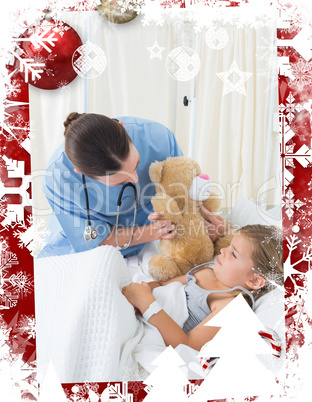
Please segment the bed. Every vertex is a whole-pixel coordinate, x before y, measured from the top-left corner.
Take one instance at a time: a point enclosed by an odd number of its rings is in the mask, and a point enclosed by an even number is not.
[[[144,380],[154,368],[152,363],[166,347],[158,330],[137,316],[134,309],[120,292],[122,287],[132,282],[150,281],[148,270],[148,260],[159,251],[159,242],[153,242],[146,245],[138,256],[125,259],[113,246],[102,246],[86,252],[35,260],[35,300],[37,331],[37,352],[38,382],[42,382],[48,366],[52,363],[62,383],[123,381]],[[284,336],[284,319],[283,290],[276,289],[257,300],[255,312],[264,326],[274,330],[283,342]],[[261,210],[250,200],[240,199],[226,218],[234,225],[243,226],[250,223],[259,223],[281,225],[281,212],[279,206],[266,211]],[[154,289],[154,294],[168,314],[182,326],[187,317],[187,309],[184,294],[183,284],[172,283],[166,286]],[[205,374],[200,365],[197,351],[180,344],[176,349],[184,361],[188,378],[203,378]],[[266,363],[273,370],[280,370],[282,360],[272,356]],[[286,352],[282,346],[282,355]]]

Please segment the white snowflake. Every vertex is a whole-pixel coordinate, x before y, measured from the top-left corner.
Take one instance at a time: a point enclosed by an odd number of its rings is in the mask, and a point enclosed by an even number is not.
[[[306,87],[308,87],[312,85],[312,63],[310,62],[306,62],[303,60],[299,60],[297,63],[291,64],[291,69],[295,79],[289,82],[289,86],[293,88],[294,86],[297,90],[301,91]]]
[[[10,108],[16,107],[16,108],[28,105],[28,102],[13,101],[6,98],[9,96],[10,91],[18,91],[18,87],[15,85],[13,89],[11,82],[12,77],[15,72],[12,72],[10,75],[0,74],[0,100],[3,100],[0,104],[0,135],[4,136],[8,141],[13,139],[18,140],[14,133],[10,127],[12,120],[12,116],[6,111]]]
[[[263,239],[262,243],[268,243],[272,240],[275,241],[276,245],[276,248],[278,252],[279,253],[283,251],[283,237],[282,232],[280,228],[276,227],[271,230],[271,236],[265,236],[264,241]]]
[[[286,116],[290,124],[295,119],[296,113],[302,112],[301,111],[305,108],[299,103],[295,103],[295,99],[292,93],[290,92],[286,100],[287,101],[286,105],[282,104],[280,104],[280,111],[286,114]]]
[[[28,335],[27,339],[31,339],[29,338],[35,339],[36,335],[36,328],[35,317],[33,316],[22,315],[18,323],[17,322],[17,327],[21,335]]]
[[[295,202],[295,199],[293,191],[290,188],[285,195],[285,200],[282,200],[282,206],[285,207],[285,211],[289,219],[291,219],[291,218],[294,214],[295,209],[299,209],[306,204],[298,199]]]
[[[289,28],[289,32],[297,32],[301,30],[304,26],[308,26],[311,22],[310,16],[312,12],[311,2],[304,1],[300,2],[296,1],[300,4],[294,4],[297,2],[293,2],[295,3],[290,7],[289,12],[291,16],[291,23]],[[291,2],[286,1],[286,3],[290,4]]]
[[[26,295],[32,291],[33,289],[33,283],[31,277],[31,275],[21,271],[17,272],[17,273],[10,276],[9,281],[13,287],[15,292],[18,296],[21,294]]]
[[[57,89],[63,92],[67,92],[69,88],[68,86],[69,82],[65,80],[62,80],[58,83],[57,88]]]
[[[261,37],[260,45],[257,46],[256,57],[259,63],[259,70],[258,74],[271,77],[273,74],[277,75],[278,69],[278,60],[276,48],[274,41],[273,34],[268,37],[267,35]]]
[[[50,53],[55,44],[58,40],[55,36],[55,32],[50,32],[52,27],[54,27],[54,23],[52,24],[49,20],[44,20],[41,24],[33,29],[28,29],[27,34],[30,36],[24,37],[12,38],[12,41],[21,42],[27,42],[31,43],[34,48],[42,47]]]
[[[303,200],[306,204],[306,208],[298,210],[296,215],[297,219],[296,223],[302,227],[304,229],[310,228],[312,225],[312,202],[311,198],[308,197],[304,197]],[[308,242],[309,237],[307,235],[306,239]]]
[[[60,35],[62,38],[64,34],[68,29],[69,31],[70,27],[61,21],[57,23],[57,26],[52,30],[54,31]]]
[[[275,257],[272,257],[272,260],[270,261],[269,262],[270,267],[274,269],[277,265],[278,263],[275,259]]]
[[[21,81],[18,79],[12,79],[11,81],[5,84],[6,86],[6,95],[9,97],[14,96],[12,97],[17,97],[18,94],[21,93]]]
[[[135,363],[132,367],[128,368],[129,367],[125,367],[123,371],[122,378],[123,381],[138,381],[138,380],[142,381],[147,378],[148,374],[149,374],[139,363]]]
[[[14,231],[13,235],[19,239],[19,247],[22,248],[26,247],[30,252],[31,256],[36,256],[46,244],[45,238],[51,233],[46,227],[46,223],[45,219],[39,219],[34,222],[31,215],[27,220],[27,224],[20,222],[16,225],[20,228]]]
[[[6,122],[6,126],[5,130],[7,130],[1,133],[5,138],[7,142],[15,141],[20,145],[25,139],[25,138],[29,136],[30,124],[28,121],[22,123],[21,121],[17,124],[17,119],[12,123],[11,119],[7,119]],[[3,162],[0,163],[3,165]]]
[[[289,251],[288,256],[285,262],[284,263],[284,276],[285,280],[289,277],[293,283],[296,288],[297,286],[292,276],[294,274],[298,275],[302,274],[298,271],[294,267],[303,262],[308,262],[306,263],[310,264],[312,260],[312,246],[308,247],[307,251],[301,253],[301,258],[295,262],[292,262],[292,254],[293,252],[302,241],[296,234],[292,234],[294,235],[286,236],[287,243],[287,247]],[[302,288],[300,289],[304,289],[304,287]]]
[[[29,136],[31,123],[29,120],[25,121],[22,115],[18,114],[15,119],[13,123],[9,123],[8,126],[14,134],[14,138],[13,136],[7,136],[7,141],[17,140],[19,144],[19,145]]]
[[[15,265],[19,264],[16,254],[9,251],[8,243],[3,238],[0,242],[0,298],[2,302],[0,306],[0,310],[9,309],[16,306],[18,297],[18,292],[16,292],[15,283],[13,277],[13,284],[11,280],[13,275],[9,276],[9,270]]]
[[[47,65],[47,61],[53,61],[55,58],[57,56],[50,53],[48,56],[42,56],[40,52],[38,52],[34,57],[33,59],[35,63],[42,65],[42,69],[44,73],[48,76],[54,76],[54,73],[52,69],[47,68],[46,63]]]
[[[259,274],[266,279],[265,289],[268,291],[275,290],[273,289],[278,288],[283,291],[284,277],[282,273],[277,271],[276,269],[278,262],[274,256],[273,256],[269,262],[270,269],[268,269],[264,272],[259,268],[253,268],[253,271],[258,274]],[[268,243],[274,240],[278,254],[282,253],[283,249],[283,234],[282,230],[278,227],[274,227],[271,231],[271,235],[265,237],[262,243]],[[260,288],[259,291],[260,293]]]
[[[42,67],[44,67],[44,63],[38,63],[32,58],[22,58],[19,53],[15,50],[11,52],[12,56],[14,56],[18,62],[19,66],[19,71],[24,74],[24,78],[26,83],[28,83],[29,79],[30,74],[31,75],[31,79],[34,81],[41,78],[41,73],[43,73]]]
[[[275,259],[275,257],[272,257],[272,258],[269,262],[270,267],[272,268],[269,272],[262,276],[266,279],[265,289],[269,292],[277,288],[283,291],[284,291],[284,286],[283,288],[284,280],[284,275],[275,271],[275,269],[278,263]]]

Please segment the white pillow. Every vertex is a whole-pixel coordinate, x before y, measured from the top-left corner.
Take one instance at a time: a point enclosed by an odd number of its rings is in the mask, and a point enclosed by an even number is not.
[[[258,224],[275,225],[281,227],[282,223],[281,218],[281,206],[276,206],[268,210],[265,210],[261,208],[254,202],[245,198],[240,198],[236,203],[231,212],[226,216],[226,220],[230,222],[233,227],[241,227],[250,224]]]
[[[272,291],[261,297],[255,302],[255,313],[260,320],[265,326],[274,330],[278,335],[283,342],[285,329],[284,326],[284,294],[283,290],[277,288]]]

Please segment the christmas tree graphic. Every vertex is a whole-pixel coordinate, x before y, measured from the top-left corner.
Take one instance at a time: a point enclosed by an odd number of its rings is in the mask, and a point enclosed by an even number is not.
[[[194,393],[189,401],[194,402],[198,402],[217,399],[251,397],[265,394],[269,397],[272,395],[279,395],[279,388],[276,382],[275,375],[265,367],[257,357],[257,355],[268,355],[272,354],[272,349],[261,337],[258,332],[265,329],[262,324],[253,312],[242,295],[239,295],[220,312],[207,323],[205,325],[210,326],[221,327],[216,336],[201,349],[199,357],[203,357],[207,359],[214,357],[219,357],[218,361],[210,371],[200,387]]]
[[[57,374],[55,369],[52,363],[50,362],[44,379],[40,389],[39,397],[38,402],[68,402],[64,392]]]
[[[170,402],[174,401],[185,402],[189,400],[186,392],[186,388],[189,384],[186,373],[186,366],[185,369],[185,373],[181,370],[180,366],[185,366],[185,363],[174,349],[170,346],[169,346],[151,364],[158,367],[152,372],[144,382],[148,386],[144,389],[147,391],[147,395],[144,400],[144,402]]]

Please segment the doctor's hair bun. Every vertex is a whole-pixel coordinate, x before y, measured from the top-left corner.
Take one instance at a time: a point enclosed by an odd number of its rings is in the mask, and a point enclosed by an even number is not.
[[[84,115],[84,113],[82,114],[75,112],[73,112],[68,115],[66,121],[65,119],[64,124],[65,130],[64,135],[66,135],[66,132],[68,127],[73,121],[78,119],[80,116]]]
[[[121,170],[123,163],[129,155],[130,149],[131,139],[123,126],[116,120],[103,115],[92,113],[71,113],[65,122],[65,153],[73,165],[79,172],[92,179],[97,180],[97,177],[113,174]]]

